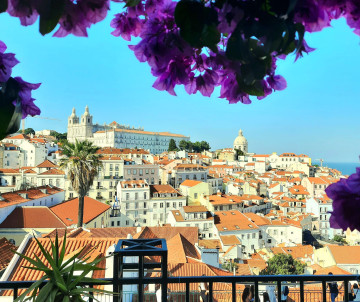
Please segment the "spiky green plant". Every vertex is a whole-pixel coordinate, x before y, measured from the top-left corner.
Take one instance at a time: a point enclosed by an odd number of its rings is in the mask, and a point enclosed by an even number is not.
[[[35,239],[43,255],[48,262],[49,266],[45,265],[41,259],[34,253],[35,260],[23,254],[15,252],[21,257],[29,262],[33,266],[25,266],[25,268],[44,272],[44,276],[39,280],[35,282],[21,295],[14,302],[26,301],[45,302],[75,302],[88,301],[83,298],[88,298],[92,297],[95,301],[99,301],[94,296],[95,293],[109,294],[112,295],[112,292],[100,289],[80,285],[84,283],[109,284],[107,282],[92,278],[86,277],[89,273],[92,273],[97,270],[104,270],[96,266],[106,257],[100,257],[88,263],[87,262],[90,258],[88,254],[96,248],[91,249],[83,255],[81,255],[85,247],[67,260],[65,260],[66,238],[66,231],[61,248],[59,245],[59,239],[56,232],[55,242],[51,241],[51,252],[47,251],[37,238]],[[48,282],[43,286],[44,281]]]

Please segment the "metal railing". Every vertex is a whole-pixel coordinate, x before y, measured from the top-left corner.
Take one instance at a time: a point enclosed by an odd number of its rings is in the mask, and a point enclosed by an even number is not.
[[[289,289],[289,301],[302,302],[325,301],[331,301],[328,286],[328,282],[342,282],[342,288],[336,301],[349,301],[348,285],[350,281],[359,281],[360,275],[290,275],[266,276],[168,276],[167,247],[164,239],[132,239],[119,241],[113,254],[113,264],[114,272],[112,278],[104,278],[92,283],[84,283],[80,285],[93,287],[100,284],[100,280],[109,282],[104,288],[112,291],[116,294],[111,295],[95,294],[95,298],[101,301],[117,302],[122,301],[145,301],[149,302],[168,301],[194,302],[200,300],[199,284],[206,283],[209,292],[208,301],[227,301],[238,302],[242,301],[241,296],[245,286],[251,286],[254,293],[254,302],[261,302],[260,296],[267,290],[267,286],[271,286],[277,297],[277,301],[281,301],[282,286],[287,285]],[[3,297],[16,299],[21,289],[28,288],[36,281],[7,281],[0,283],[0,302]],[[7,290],[12,290],[11,295]],[[94,301],[90,297],[89,302]]]

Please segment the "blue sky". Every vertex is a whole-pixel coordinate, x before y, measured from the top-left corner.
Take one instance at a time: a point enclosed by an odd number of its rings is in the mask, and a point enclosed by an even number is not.
[[[27,118],[25,127],[32,127],[36,130],[49,129],[65,132],[68,118],[73,106],[81,115],[88,104],[95,121],[100,123],[116,121],[120,123],[143,127],[150,131],[168,131],[190,136],[192,140],[207,140],[212,148],[231,147],[239,129],[242,128],[249,143],[249,151],[258,153],[283,152],[305,153],[314,158],[322,158],[331,162],[357,162],[360,151],[360,100],[359,74],[360,68],[360,38],[352,33],[343,19],[334,22],[332,28],[328,28],[319,33],[307,34],[306,39],[309,45],[318,49],[295,63],[293,55],[279,64],[278,73],[287,78],[288,88],[261,101],[256,100],[250,105],[229,105],[227,101],[218,98],[218,91],[209,99],[199,94],[190,96],[185,93],[183,87],[176,88],[177,98],[151,88],[155,79],[146,63],[140,63],[127,47],[130,43],[111,35],[110,20],[122,7],[118,5],[113,5],[108,17],[90,29],[88,38],[68,37],[64,38],[44,37],[39,34],[37,24],[29,27],[21,27],[18,19],[4,14],[0,15],[1,40],[7,44],[9,52],[14,52],[21,63],[16,66],[12,75],[21,77],[30,82],[41,82],[42,86],[34,93],[37,105],[41,108],[43,117],[55,118],[61,121]]]

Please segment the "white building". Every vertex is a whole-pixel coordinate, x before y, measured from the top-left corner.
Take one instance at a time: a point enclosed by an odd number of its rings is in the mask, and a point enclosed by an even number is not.
[[[343,231],[340,229],[334,229],[330,227],[330,222],[329,222],[332,210],[333,210],[332,205],[332,200],[325,195],[321,197],[311,197],[306,200],[306,212],[313,215],[313,227],[312,231],[317,232],[323,237],[327,239],[332,239],[336,235],[342,235]]]
[[[10,168],[14,169],[26,166],[27,167],[34,167],[36,166],[45,160],[49,159],[50,161],[54,156],[54,152],[58,150],[58,145],[45,139],[41,137],[22,135],[24,134],[18,134],[18,135],[6,137],[2,141],[5,147],[4,153],[3,164],[3,168]]]
[[[138,180],[134,181],[122,181],[117,184],[117,194],[118,202],[113,203],[113,213],[111,219],[111,226],[155,226],[165,224],[170,211],[178,209],[185,205],[186,205],[186,197],[182,196],[179,192],[169,185],[150,185],[144,180]]]
[[[167,221],[171,226],[178,227],[198,227],[199,231],[199,237],[206,239],[213,238],[214,230],[213,231],[214,225],[214,218],[208,210],[203,206],[183,206],[178,210],[174,210],[169,213]]]
[[[142,148],[148,150],[154,154],[159,154],[168,150],[169,143],[171,139],[175,139],[177,146],[181,140],[190,140],[190,137],[178,134],[174,134],[169,132],[154,132],[146,131],[142,128],[136,128],[118,124],[115,121],[108,125],[93,124],[92,115],[90,115],[88,106],[85,107],[85,112],[80,118],[77,116],[74,107],[71,115],[68,119],[68,134],[67,138],[69,142],[88,140],[92,142],[96,145],[102,147],[129,148]]]

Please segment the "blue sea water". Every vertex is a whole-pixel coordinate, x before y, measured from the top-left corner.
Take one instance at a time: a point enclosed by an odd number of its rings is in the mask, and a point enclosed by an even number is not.
[[[330,162],[325,162],[324,160],[323,165],[323,166],[339,170],[344,175],[349,175],[355,173],[356,169],[356,167],[360,167],[360,163],[348,163]],[[313,164],[318,164],[320,167],[320,162],[318,161],[312,161]]]

